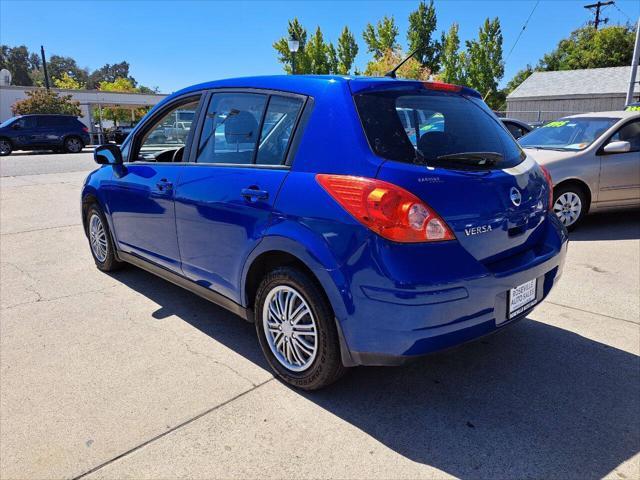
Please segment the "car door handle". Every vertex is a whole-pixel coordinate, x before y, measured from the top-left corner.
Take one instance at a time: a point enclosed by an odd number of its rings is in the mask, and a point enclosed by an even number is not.
[[[170,191],[174,184],[166,179],[162,179],[156,183],[157,188],[161,191]]]
[[[268,192],[263,190],[258,189],[258,187],[248,187],[250,188],[245,188],[241,190],[241,195],[246,199],[250,201],[264,200],[268,199]]]

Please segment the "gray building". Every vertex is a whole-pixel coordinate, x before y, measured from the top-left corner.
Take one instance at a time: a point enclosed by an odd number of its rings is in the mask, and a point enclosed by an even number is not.
[[[624,109],[631,67],[619,67],[543,72],[535,72],[507,96],[507,116],[530,122],[535,121],[550,121],[563,116],[575,113],[620,110]],[[640,88],[636,83],[634,94],[634,99],[638,99]]]

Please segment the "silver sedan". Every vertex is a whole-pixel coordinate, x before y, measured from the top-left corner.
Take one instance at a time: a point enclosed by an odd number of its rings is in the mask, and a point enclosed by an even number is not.
[[[549,123],[519,139],[521,145],[529,155],[549,170],[554,184],[553,210],[567,228],[573,229],[588,212],[616,209],[640,207],[640,112],[616,111],[582,114],[565,117]]]

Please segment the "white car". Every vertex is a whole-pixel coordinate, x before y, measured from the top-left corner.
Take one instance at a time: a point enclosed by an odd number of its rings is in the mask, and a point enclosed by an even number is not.
[[[572,230],[588,212],[625,208],[640,208],[640,112],[630,111],[613,111],[592,113],[569,116],[546,124],[517,140],[528,154],[549,170],[554,184],[553,209],[564,225]]]

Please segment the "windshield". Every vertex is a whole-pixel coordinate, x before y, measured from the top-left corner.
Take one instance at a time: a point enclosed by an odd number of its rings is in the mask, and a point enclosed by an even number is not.
[[[387,159],[412,163],[423,163],[429,166],[436,166],[465,169],[509,168],[522,162],[525,155],[512,137],[481,100],[457,94],[445,94],[419,90],[413,91],[390,91],[355,95],[355,102],[369,143],[374,153]]]
[[[566,118],[548,123],[519,139],[519,143],[526,148],[535,148],[572,151],[573,150],[582,150],[586,148],[618,121],[618,119],[612,118],[584,118]]]
[[[0,128],[8,127],[9,125],[17,119],[20,117],[16,116],[8,119],[0,124]]]

